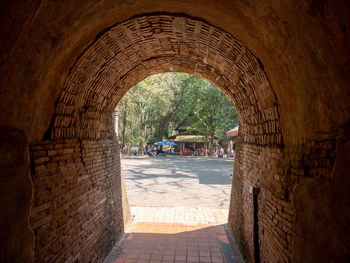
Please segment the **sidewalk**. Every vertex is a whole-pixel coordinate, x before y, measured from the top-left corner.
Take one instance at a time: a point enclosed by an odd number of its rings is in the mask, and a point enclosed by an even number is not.
[[[198,224],[222,224],[227,223],[228,215],[228,209],[224,209],[208,207],[193,207],[195,208],[187,207],[151,207],[131,206],[130,208],[133,220],[133,222],[148,222],[171,223]]]

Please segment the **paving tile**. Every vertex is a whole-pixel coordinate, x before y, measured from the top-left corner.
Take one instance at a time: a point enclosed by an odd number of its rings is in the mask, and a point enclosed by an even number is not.
[[[152,260],[161,260],[162,259],[162,255],[156,254],[152,254],[151,259]]]
[[[180,255],[185,256],[187,255],[187,251],[186,248],[183,250],[176,250],[176,255],[182,256]]]
[[[150,254],[140,254],[138,257],[138,259],[145,259],[149,260],[151,256]]]
[[[138,253],[128,253],[126,258],[129,260],[130,259],[136,259],[138,257]]]
[[[211,252],[211,256],[217,258],[221,258],[223,256],[221,252]]]
[[[152,252],[152,254],[158,254],[163,255],[164,253],[164,249],[154,249]]]
[[[210,252],[209,246],[200,246],[199,249],[200,252]]]
[[[176,262],[181,261],[186,261],[186,256],[178,255],[177,256],[176,254],[175,259]]]
[[[212,257],[211,262],[214,263],[223,263],[224,261],[223,257]]]
[[[165,261],[163,260],[173,261],[175,257],[175,255],[163,255],[163,256],[162,260]]]
[[[211,257],[200,257],[200,262],[204,262],[202,263],[207,262],[211,262]]]
[[[206,252],[200,251],[200,257],[210,257],[210,252]]]
[[[199,257],[197,256],[188,256],[187,260],[190,261],[199,261]]]
[[[190,224],[181,228],[182,232],[184,230],[190,231],[196,229],[195,224],[201,223],[208,224],[222,224],[227,222],[228,214],[228,209],[221,208],[201,207],[154,207],[130,206],[131,213],[132,213],[134,222],[153,222],[176,223],[185,223]],[[172,228],[171,231],[175,231]]]
[[[164,255],[175,255],[175,249],[165,249],[164,251]]]
[[[236,262],[237,255],[233,255],[224,227],[221,225],[200,224],[191,226],[192,230],[184,232],[169,234],[169,228],[175,227],[173,223],[169,224],[165,223],[133,223],[129,228],[129,232],[125,234],[121,240],[112,251],[105,263],[178,263],[182,262],[193,263],[197,262],[206,263],[227,263]],[[188,229],[188,225],[182,226],[178,223],[179,229],[184,228]]]

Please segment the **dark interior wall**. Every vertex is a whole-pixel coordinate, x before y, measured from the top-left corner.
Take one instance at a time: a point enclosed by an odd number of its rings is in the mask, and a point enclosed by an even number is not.
[[[289,161],[289,165],[286,175],[296,182],[294,185],[295,189],[291,194],[291,198],[295,213],[294,220],[295,227],[293,245],[293,257],[296,262],[348,262],[350,259],[350,247],[349,238],[350,228],[349,224],[350,220],[350,188],[349,165],[350,161],[349,152],[349,127],[343,135],[331,140],[321,140],[306,144],[297,149],[291,149],[287,155]]]
[[[33,262],[33,245],[34,237],[29,224],[29,216],[31,207],[32,189],[32,182],[30,178],[29,163],[29,158],[27,140],[24,132],[3,127],[0,127],[0,200],[1,205],[0,228],[0,262]]]
[[[44,141],[39,144],[32,145],[30,150],[32,158],[32,176],[34,184],[34,196],[31,215],[31,225],[35,234],[35,262],[73,262],[77,260],[85,262],[91,261],[96,262],[102,262],[124,231],[124,225],[130,218],[127,212],[128,207],[123,196],[121,177],[119,151],[118,143],[113,139],[106,139],[102,140],[66,140]]]

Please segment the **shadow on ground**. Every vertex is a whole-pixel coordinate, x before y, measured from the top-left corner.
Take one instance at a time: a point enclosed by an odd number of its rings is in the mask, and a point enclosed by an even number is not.
[[[135,180],[140,180],[164,177],[181,179],[182,178],[190,178],[192,179],[197,177],[199,180],[199,184],[220,184],[218,185],[232,184],[233,164],[233,159],[222,159],[203,157],[185,157],[157,156],[148,158],[152,167],[150,172],[149,167],[142,167],[128,163],[128,172],[132,177],[128,179]],[[137,161],[143,159],[136,157],[123,157],[123,159]]]

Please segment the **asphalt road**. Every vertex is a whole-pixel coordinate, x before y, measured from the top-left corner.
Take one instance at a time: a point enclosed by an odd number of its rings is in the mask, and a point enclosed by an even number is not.
[[[233,159],[226,159],[207,157],[194,157],[188,156],[184,157],[176,156],[161,156],[157,157],[123,157],[122,162],[129,205],[134,206],[171,206],[228,208],[231,190],[233,167]]]

